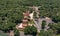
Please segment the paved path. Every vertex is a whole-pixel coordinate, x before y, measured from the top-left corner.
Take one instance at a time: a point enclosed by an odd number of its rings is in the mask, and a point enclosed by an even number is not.
[[[20,36],[25,36],[23,31],[20,31]]]
[[[53,22],[50,20],[48,20],[44,18],[39,18],[36,22],[34,18],[33,20],[35,24],[35,27],[37,27],[37,31],[40,32],[42,26],[40,25],[42,25],[42,21],[45,20],[46,22],[45,29],[43,30],[47,30],[49,28],[48,24]]]
[[[41,26],[43,19],[41,19],[39,18],[36,22],[34,19],[35,27],[37,27],[37,32],[40,32],[41,28]]]

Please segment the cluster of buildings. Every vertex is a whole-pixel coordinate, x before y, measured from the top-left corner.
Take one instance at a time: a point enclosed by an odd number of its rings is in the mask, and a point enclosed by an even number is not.
[[[31,26],[33,25],[28,23],[29,21],[33,21],[34,10],[36,12],[38,12],[38,9],[39,7],[32,6],[34,7],[30,7],[28,8],[32,8],[33,12],[31,14],[30,11],[26,10],[27,11],[23,12],[23,18],[22,23],[20,23],[15,27],[18,29],[22,30],[27,26],[29,26],[27,25]]]
[[[34,12],[36,12],[36,14],[35,14],[37,18],[40,18],[39,15],[39,10],[37,9],[41,6],[37,7],[33,6],[34,7],[30,7],[28,8],[32,8],[33,12],[31,14],[30,11],[26,10],[27,11],[23,12],[23,16],[22,23],[20,23],[15,27],[18,29],[22,30],[27,26],[32,26],[33,24],[37,24],[35,22],[32,24],[28,22],[32,22],[34,18]],[[44,20],[45,20],[49,23],[51,23],[51,19],[47,17],[45,17]],[[36,19],[35,18],[35,20],[36,20]],[[42,20],[43,19],[41,19],[41,20]],[[47,24],[47,26],[48,26],[48,25]]]

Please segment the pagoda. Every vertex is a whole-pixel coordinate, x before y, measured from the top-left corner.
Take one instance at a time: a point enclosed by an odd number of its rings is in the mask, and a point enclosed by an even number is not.
[[[22,30],[27,26],[28,26],[28,21],[29,15],[29,11],[25,10],[27,11],[23,12],[23,16],[22,23],[18,24],[16,28]]]

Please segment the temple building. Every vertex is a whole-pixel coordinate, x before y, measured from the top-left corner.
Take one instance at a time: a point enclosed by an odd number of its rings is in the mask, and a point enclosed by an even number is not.
[[[22,23],[18,24],[16,28],[22,30],[27,26],[28,26],[28,23],[29,11],[25,11],[27,12],[23,12],[23,18]]]

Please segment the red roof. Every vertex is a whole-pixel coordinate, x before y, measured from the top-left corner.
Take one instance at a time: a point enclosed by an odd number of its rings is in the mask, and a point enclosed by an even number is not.
[[[28,25],[26,24],[22,24],[23,27],[26,27]]]

